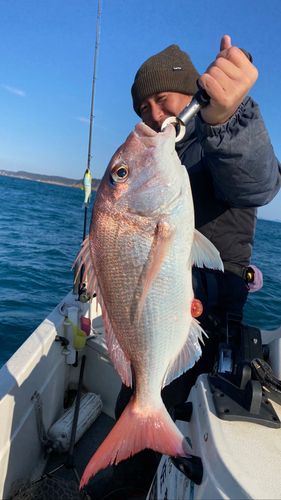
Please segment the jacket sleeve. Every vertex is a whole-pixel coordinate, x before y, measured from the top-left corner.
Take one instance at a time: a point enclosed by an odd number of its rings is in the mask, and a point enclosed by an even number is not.
[[[215,188],[216,196],[232,206],[239,208],[259,207],[265,205],[271,201],[277,193],[281,185],[281,166],[275,155],[258,105],[248,96],[244,100],[236,112],[225,124],[213,127],[207,124],[197,115],[196,120],[196,131],[198,139],[203,149],[203,161],[205,165],[212,173]]]

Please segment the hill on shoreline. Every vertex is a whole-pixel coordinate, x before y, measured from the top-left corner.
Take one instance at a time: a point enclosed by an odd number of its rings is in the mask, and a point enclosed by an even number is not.
[[[83,187],[83,179],[79,180],[67,178],[59,176],[52,176],[41,174],[36,174],[23,171],[14,172],[12,171],[0,170],[0,175],[11,177],[24,179],[47,183],[60,185],[68,187],[81,188]],[[92,182],[92,191],[96,191],[99,185],[100,181],[99,179],[94,179],[93,177]]]
[[[83,179],[78,180],[76,179],[67,178],[59,176],[52,176],[41,174],[36,174],[23,171],[14,172],[12,171],[0,170],[0,175],[5,176],[24,179],[29,180],[40,182],[60,185],[68,187],[81,188],[83,187]],[[92,191],[97,191],[99,185],[101,180],[99,179],[92,178]],[[264,217],[258,216],[259,219],[264,220],[269,220],[273,222],[281,223],[281,219],[265,219]]]

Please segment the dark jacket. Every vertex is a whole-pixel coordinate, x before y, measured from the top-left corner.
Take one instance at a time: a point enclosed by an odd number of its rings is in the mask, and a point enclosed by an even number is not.
[[[211,241],[219,251],[223,261],[248,266],[250,263],[257,216],[257,207],[262,206],[270,202],[278,192],[281,184],[281,166],[275,155],[258,106],[250,97],[246,97],[234,115],[224,125],[213,127],[203,122],[199,115],[188,124],[185,136],[176,146],[178,155],[189,174],[194,199],[195,217],[195,227]]]

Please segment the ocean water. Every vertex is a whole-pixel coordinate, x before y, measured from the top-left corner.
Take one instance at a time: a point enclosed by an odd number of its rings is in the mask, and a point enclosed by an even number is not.
[[[79,250],[83,238],[84,214],[82,207],[84,195],[80,189],[71,188],[21,179],[0,176],[0,287],[1,291],[0,310],[0,368],[73,287],[73,274],[71,267]],[[264,287],[259,291],[250,295],[245,308],[244,322],[265,329],[276,329],[281,323],[281,223],[258,220],[255,244],[252,261],[264,274]],[[88,210],[88,228],[90,219],[90,210]]]
[[[8,359],[72,288],[74,273],[71,269],[83,239],[84,219],[84,210],[82,206],[84,199],[84,192],[80,189],[73,188],[8,177],[0,176],[0,288],[1,292],[0,309],[0,367],[4,364]]]

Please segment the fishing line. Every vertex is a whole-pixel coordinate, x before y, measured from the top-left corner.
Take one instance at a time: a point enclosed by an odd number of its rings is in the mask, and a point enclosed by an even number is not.
[[[83,237],[83,241],[85,240],[87,228],[87,211],[89,202],[88,201],[91,194],[91,181],[90,164],[92,156],[91,157],[92,137],[92,131],[94,115],[94,107],[95,87],[96,79],[97,57],[98,51],[100,30],[99,29],[101,13],[101,0],[98,0],[97,20],[95,45],[94,64],[93,76],[92,89],[91,106],[90,115],[89,138],[88,147],[88,154],[87,167],[84,175],[83,182],[83,187],[85,192],[84,203],[85,207],[84,212],[84,220]],[[81,289],[83,273],[84,266],[82,266],[80,274],[79,287],[78,292],[80,297],[81,293],[84,291],[83,286]],[[86,194],[86,183],[89,183],[89,192],[88,197]]]

